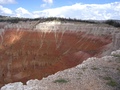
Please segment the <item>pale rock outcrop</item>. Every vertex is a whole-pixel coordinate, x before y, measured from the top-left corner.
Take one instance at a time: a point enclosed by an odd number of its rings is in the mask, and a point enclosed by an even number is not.
[[[12,83],[8,84],[1,88],[1,90],[24,90],[23,85],[23,83],[19,82],[15,82],[17,83]]]
[[[113,35],[113,45],[114,49],[113,47],[114,50],[120,49],[120,32],[116,33]]]
[[[111,55],[115,56],[113,55],[117,56],[120,56],[120,50],[115,50],[117,51],[113,51],[112,50]]]

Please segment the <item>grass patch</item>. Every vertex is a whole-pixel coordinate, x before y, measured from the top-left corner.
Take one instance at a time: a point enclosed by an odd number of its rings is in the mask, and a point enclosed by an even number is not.
[[[103,77],[103,79],[108,81],[106,84],[110,86],[114,87],[118,85],[117,82],[116,82],[110,77]]]
[[[120,55],[112,55],[115,57],[120,57]]]
[[[93,70],[99,70],[99,68],[95,67],[90,68]]]
[[[80,78],[83,73],[81,72],[77,73],[78,75],[77,81],[78,80],[82,79]]]
[[[86,67],[80,68],[83,70],[84,71],[88,68]]]
[[[117,86],[117,82],[113,81],[114,80],[109,80],[111,81],[107,82],[107,85],[114,87]]]
[[[110,77],[103,77],[104,80],[112,80],[112,78]]]
[[[60,78],[62,79],[58,79],[53,82],[55,83],[67,83],[69,81],[65,79]]]
[[[78,76],[80,76],[84,73],[80,72],[76,74],[80,75]]]
[[[115,69],[118,70],[119,74],[120,72],[120,68]]]

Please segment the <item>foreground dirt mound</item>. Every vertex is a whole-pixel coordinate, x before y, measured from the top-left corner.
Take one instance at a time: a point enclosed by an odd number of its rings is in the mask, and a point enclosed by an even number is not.
[[[7,83],[20,81],[24,83],[28,80],[31,79],[42,79],[42,78],[57,72],[65,69],[70,68],[79,64],[84,60],[90,57],[95,56],[99,56],[102,52],[103,49],[112,42],[112,38],[111,35],[97,36],[99,35],[90,34],[86,34],[86,32],[76,31],[78,32],[72,32],[68,30],[62,31],[60,30],[56,32],[56,31],[47,32],[39,31],[34,31],[27,29],[18,29],[20,30],[13,28],[9,29],[5,29],[1,34],[0,41],[0,84],[1,86]]]

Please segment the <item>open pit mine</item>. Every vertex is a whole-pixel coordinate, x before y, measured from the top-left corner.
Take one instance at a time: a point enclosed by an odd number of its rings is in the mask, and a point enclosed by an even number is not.
[[[120,28],[115,28],[115,27],[100,23],[98,24],[79,22],[66,22],[56,21],[52,20],[54,21],[47,21],[43,22],[35,21],[20,21],[16,23],[4,22],[0,22],[0,87],[8,83],[17,82],[19,81],[25,83],[29,80],[32,79],[41,79],[57,72],[60,71],[73,67],[81,63],[85,60],[90,57],[100,57],[105,55],[109,55],[113,50],[116,50],[120,48]]]

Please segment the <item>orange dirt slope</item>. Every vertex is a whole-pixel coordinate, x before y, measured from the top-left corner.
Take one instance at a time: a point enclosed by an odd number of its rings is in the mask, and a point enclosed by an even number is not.
[[[36,79],[34,78],[40,79],[47,76],[62,70],[73,67],[79,64],[84,60],[92,56],[96,55],[100,53],[102,49],[100,48],[102,47],[110,43],[111,43],[111,36],[97,36],[90,34],[86,35],[86,33],[84,32],[71,32],[66,30],[65,32],[60,31],[56,33],[57,32],[51,31],[53,32],[46,32],[38,31],[26,30],[20,29],[22,30],[17,31],[17,29],[8,29],[10,30],[5,30],[5,31],[0,38],[0,84],[1,86],[7,83],[18,81],[21,81],[25,83],[27,80],[32,79]]]

